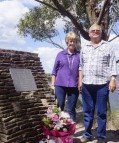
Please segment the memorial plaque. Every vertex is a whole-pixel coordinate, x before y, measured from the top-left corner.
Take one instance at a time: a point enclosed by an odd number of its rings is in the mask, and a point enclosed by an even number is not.
[[[24,69],[10,68],[10,73],[16,90],[17,91],[23,92],[28,91],[33,91],[37,90],[36,84],[34,78],[30,69]]]

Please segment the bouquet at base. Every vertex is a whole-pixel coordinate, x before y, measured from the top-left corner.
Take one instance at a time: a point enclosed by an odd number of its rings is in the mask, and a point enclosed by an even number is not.
[[[74,123],[70,117],[70,115],[66,112],[60,110],[62,109],[55,107],[49,107],[47,111],[47,112],[42,120],[43,124],[43,131],[44,135],[45,135],[50,139],[54,140],[55,142],[56,143],[73,143],[73,135],[75,132],[75,121]]]

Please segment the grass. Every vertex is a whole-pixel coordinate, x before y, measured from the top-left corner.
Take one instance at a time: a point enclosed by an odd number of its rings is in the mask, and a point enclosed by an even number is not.
[[[115,129],[119,129],[119,109],[114,109],[116,110],[112,110],[111,115],[111,119],[112,125],[113,125]]]

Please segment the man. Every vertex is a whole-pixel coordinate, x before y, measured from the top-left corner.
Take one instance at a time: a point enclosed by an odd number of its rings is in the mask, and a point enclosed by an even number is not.
[[[81,142],[86,142],[90,141],[92,137],[91,130],[93,122],[94,116],[94,110],[96,109],[98,127],[97,130],[97,135],[98,143],[106,143],[106,123],[107,103],[108,99],[109,91],[113,92],[116,88],[116,74],[117,76],[116,68],[116,64],[114,52],[113,48],[110,46],[108,42],[101,40],[102,30],[100,25],[95,24],[90,27],[89,32],[90,41],[86,46],[82,47],[81,53],[80,66],[79,88],[80,90],[82,86],[82,97],[84,116],[84,122],[85,130],[83,135],[81,139]],[[82,79],[82,84],[81,82]]]

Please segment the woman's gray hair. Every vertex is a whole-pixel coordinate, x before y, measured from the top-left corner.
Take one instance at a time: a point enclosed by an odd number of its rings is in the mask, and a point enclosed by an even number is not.
[[[69,34],[68,32],[65,38],[65,39],[66,45],[70,39],[71,41],[72,39],[77,41],[78,40],[78,36],[73,32],[69,32]]]

